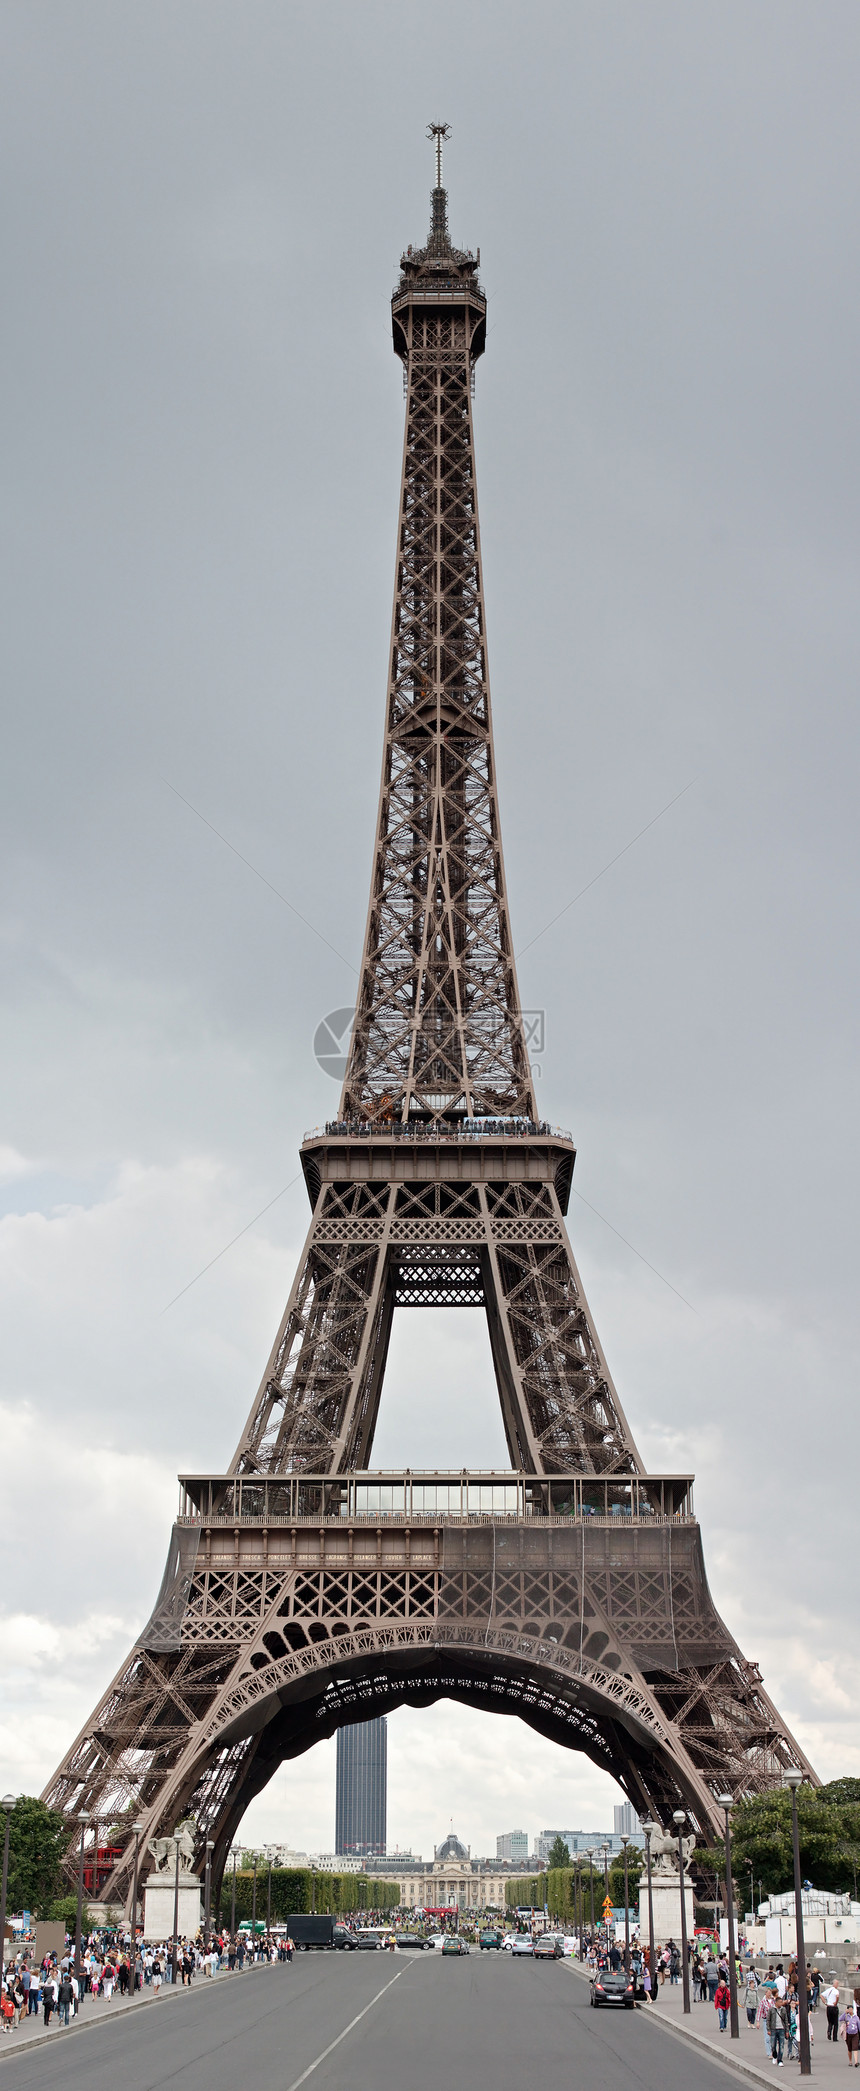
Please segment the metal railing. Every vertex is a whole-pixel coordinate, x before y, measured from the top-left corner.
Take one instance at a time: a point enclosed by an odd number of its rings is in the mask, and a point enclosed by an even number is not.
[[[333,1120],[306,1131],[303,1137],[304,1142],[321,1138],[365,1139],[391,1138],[430,1143],[472,1143],[476,1141],[547,1138],[574,1144],[571,1132],[548,1122],[517,1119],[495,1119],[491,1120],[463,1120],[455,1126],[431,1126],[413,1121],[404,1124],[399,1121]]]
[[[628,1523],[687,1522],[693,1519],[692,1476],[595,1477],[587,1475],[539,1476],[523,1473],[447,1473],[415,1470],[398,1473],[368,1472],[336,1476],[181,1476],[179,1513],[181,1520],[231,1522],[363,1521],[450,1522],[544,1521],[585,1523],[597,1520],[612,1527]]]

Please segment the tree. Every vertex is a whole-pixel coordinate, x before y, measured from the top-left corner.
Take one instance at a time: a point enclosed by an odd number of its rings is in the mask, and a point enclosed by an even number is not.
[[[833,1781],[830,1788],[817,1789],[804,1785],[797,1791],[801,1874],[816,1887],[838,1893],[852,1889],[854,1874],[854,1849],[860,1841],[860,1807],[849,1791],[860,1781]],[[732,1821],[733,1869],[738,1880],[752,1868],[753,1879],[767,1894],[789,1890],[793,1881],[792,1821],[790,1794],[780,1786],[738,1805]]]
[[[69,1836],[68,1826],[61,1814],[50,1810],[37,1798],[21,1794],[11,1812],[7,1908],[17,1913],[26,1910],[41,1918],[62,1892],[62,1860]]]
[[[568,1868],[571,1864],[569,1848],[564,1838],[558,1833],[555,1837],[547,1858],[547,1869]]]
[[[609,1892],[613,1907],[624,1907],[624,1861],[622,1853],[613,1856],[609,1871]],[[638,1885],[644,1862],[643,1853],[635,1846],[629,1845],[627,1855],[628,1890],[631,1906],[635,1907],[638,1897]]]

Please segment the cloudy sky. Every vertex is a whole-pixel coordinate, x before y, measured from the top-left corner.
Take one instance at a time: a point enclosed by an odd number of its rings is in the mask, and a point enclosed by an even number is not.
[[[452,123],[446,166],[453,237],[480,250],[492,317],[475,410],[504,845],[525,1005],[547,1011],[540,1108],[577,1138],[573,1242],[628,1416],[650,1463],[693,1470],[716,1602],[823,1776],[857,1772],[857,1196],[858,136],[860,18],[855,4],[665,0],[395,0],[124,0],[12,0],[2,20],[4,707],[2,782],[2,1476],[0,1785],[38,1791],[147,1617],[162,1573],[178,1471],[229,1460],[286,1298],[308,1219],[295,1150],[337,1097],[311,1052],[318,1019],[351,1000],[364,922],[382,730],[403,404],[387,314],[399,254],[429,222],[429,118]],[[510,1723],[444,1706],[390,1722],[390,1841],[428,1852],[452,1819],[475,1850],[509,1827],[604,1826],[615,1793],[605,1777]],[[477,1318],[432,1315],[396,1325],[375,1455],[380,1464],[487,1464],[505,1459],[485,1331]],[[247,1816],[247,1835],[328,1848],[333,1836],[333,1744],[279,1775]]]

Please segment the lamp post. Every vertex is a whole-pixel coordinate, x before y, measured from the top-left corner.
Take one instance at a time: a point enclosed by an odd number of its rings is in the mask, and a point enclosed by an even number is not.
[[[231,1938],[235,1943],[236,1923],[236,1873],[237,1851],[235,1845],[232,1849],[233,1866],[232,1871],[231,1907]]]
[[[651,1838],[659,1826],[653,1820],[647,1819],[642,1826],[645,1837],[646,1853],[649,1933],[649,1955],[650,1995],[652,2003],[657,2000],[657,1979],[654,1924],[651,1848]]]
[[[723,1808],[725,1819],[725,1887],[728,1933],[730,2005],[730,2037],[735,2040],[739,2038],[734,1912],[734,1889],[732,1873],[730,1813],[734,1798],[728,1792],[718,1796],[718,1805]]]
[[[587,1848],[586,1852],[589,1862],[590,1911],[591,1943],[594,1944],[595,1915],[594,1908],[594,1879],[593,1868],[594,1848]]]
[[[175,1850],[174,1914],[173,1919],[172,1962],[172,1983],[175,1990],[177,1980],[178,1952],[179,1875],[180,1855],[180,1832],[173,1832],[173,1839]]]
[[[673,1812],[673,1820],[676,1826],[678,1847],[681,1920],[682,1973],[683,1979],[683,2015],[691,2015],[689,1960],[687,1937],[685,1897],[685,1865],[683,1849],[683,1826],[686,1819],[686,1810],[678,1810]]]
[[[256,1947],[256,1917],[257,1895],[257,1876],[258,1856],[255,1850],[253,1857],[253,1881],[252,1904],[252,1942]]]
[[[791,1791],[796,1930],[796,1951],[797,1965],[800,2075],[811,2076],[811,2065],[808,2010],[807,1967],[804,1941],[797,1796],[804,1777],[799,1770],[789,1770],[784,1775],[784,1783]]]
[[[205,1873],[204,1918],[204,1941],[208,1948],[211,1918],[211,1857],[214,1846],[214,1841],[207,1838],[205,1849],[206,1854]]]
[[[130,1977],[131,1995],[134,1996],[135,1988],[136,1955],[137,1945],[136,1939],[138,1894],[139,1858],[140,1838],[144,1827],[139,1821],[131,1825],[135,1840],[133,1870],[133,1882],[131,1912],[131,1936]]]
[[[601,1848],[603,1854],[604,1868],[604,1926],[606,1938],[607,1954],[609,1947],[609,1921],[605,1906],[608,1901],[608,1844],[604,1842]]]
[[[2,1870],[2,1889],[0,1889],[0,1977],[5,1968],[5,1932],[11,1816],[16,1804],[16,1797],[11,1794],[5,1794],[0,1801],[0,1805],[5,1813],[5,1823]]]
[[[90,1819],[89,1810],[80,1810],[77,1819],[80,1825],[80,1835],[77,1898],[77,1904],[74,1969],[80,1995],[81,1972],[82,1924],[84,1854],[84,1842],[86,1826]]]
[[[316,1895],[316,1866],[312,1863],[311,1876],[312,1911],[315,1915]],[[459,1904],[458,1906],[458,1930],[459,1928]]]
[[[625,1908],[625,1951],[624,1960],[625,1970],[629,1972],[630,1960],[629,1911],[628,1856],[629,1836],[623,1835],[621,1839],[623,1851]]]
[[[268,1857],[267,1898],[267,1934],[271,1934],[271,1906],[272,1884],[272,1865],[271,1848],[269,1848]]]

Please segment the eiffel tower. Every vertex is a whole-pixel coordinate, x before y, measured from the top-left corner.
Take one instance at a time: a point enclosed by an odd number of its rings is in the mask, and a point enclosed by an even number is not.
[[[521,1719],[611,1773],[639,1812],[665,1822],[680,1804],[704,1838],[721,1834],[717,1794],[749,1795],[776,1783],[788,1766],[815,1775],[712,1603],[689,1475],[647,1473],[615,1390],[564,1227],[576,1153],[569,1135],[539,1120],[517,985],[500,831],[490,704],[472,414],[475,369],[486,343],[486,304],[474,255],[451,244],[441,162],[446,126],[432,125],[437,172],[427,245],[404,254],[392,303],[393,346],[404,370],[406,410],[381,790],[361,980],[338,1119],[305,1138],[300,1154],[312,1215],[298,1274],[229,1473],[184,1475],[162,1588],[150,1621],[43,1795],[70,1818],[69,1872],[75,1874],[78,1810],[121,1831],[102,1896],[129,1904],[135,1817],[147,1841],[193,1819],[201,1874],[209,1839],[216,1889],[244,1812],[281,1764],[346,1724],[446,1697]],[[369,1465],[395,1308],[484,1306],[511,1467],[503,1472],[374,1472]]]

